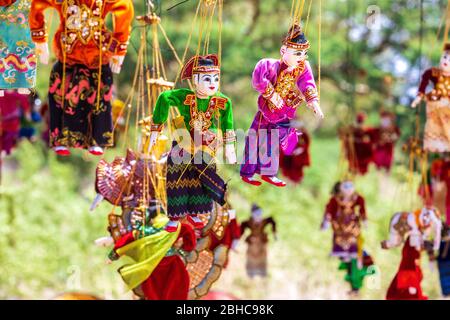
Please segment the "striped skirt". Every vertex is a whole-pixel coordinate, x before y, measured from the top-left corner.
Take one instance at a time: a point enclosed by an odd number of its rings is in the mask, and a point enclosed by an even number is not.
[[[200,214],[206,214],[212,211],[214,201],[221,205],[225,205],[226,184],[221,177],[217,174],[214,159],[207,154],[200,152],[193,157],[189,152],[179,147],[177,142],[174,141],[167,162],[166,190],[167,190],[167,212],[170,219],[175,220],[183,218],[188,215],[194,216]]]

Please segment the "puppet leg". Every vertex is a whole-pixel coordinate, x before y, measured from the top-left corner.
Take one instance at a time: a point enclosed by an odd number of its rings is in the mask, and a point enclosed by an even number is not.
[[[183,218],[189,213],[194,213],[190,211],[189,204],[194,199],[190,198],[197,188],[201,188],[201,184],[198,177],[192,172],[194,169],[191,163],[192,159],[189,155],[188,161],[183,161],[178,157],[182,157],[188,153],[185,150],[180,148],[176,142],[174,142],[168,157],[167,164],[166,187],[167,195],[168,217],[171,220],[166,228],[166,231],[173,232],[177,230],[179,220]]]
[[[259,142],[258,144],[259,136],[259,130],[267,129],[267,124],[264,120],[259,111],[256,115],[247,135],[245,145],[243,164],[241,165],[240,174],[243,180],[248,183],[256,186],[261,185],[261,182],[252,178],[256,173],[260,173],[259,150]]]
[[[71,66],[66,66],[64,71],[62,62],[57,62],[52,71],[50,80],[49,97],[50,119],[50,139],[51,147],[59,147],[63,149],[68,150],[67,148],[85,148],[89,138],[88,135],[90,106],[85,99],[86,90],[89,89],[89,74],[84,66],[79,65]],[[64,89],[61,87],[64,81]],[[62,78],[65,73],[65,79]]]
[[[103,148],[108,147],[113,145],[113,132],[112,109],[111,103],[112,95],[113,78],[111,70],[109,66],[103,66],[102,71],[102,76],[100,94],[100,99],[98,105],[96,100],[95,100],[90,114],[91,130],[90,152],[95,155],[99,155],[103,154]],[[94,77],[90,86],[95,86],[95,92],[97,92],[97,87],[98,85],[95,80],[99,77]],[[95,70],[94,74],[99,73]]]

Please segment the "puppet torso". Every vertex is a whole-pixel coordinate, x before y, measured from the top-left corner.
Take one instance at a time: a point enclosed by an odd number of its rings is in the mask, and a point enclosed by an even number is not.
[[[295,109],[302,103],[303,99],[302,95],[299,90],[297,86],[297,82],[298,78],[303,72],[305,68],[304,62],[301,66],[290,71],[286,69],[279,71],[278,77],[274,86],[275,91],[283,100],[285,105],[283,109],[277,112],[281,112],[284,108],[289,109]],[[276,107],[269,101],[267,101],[269,108],[272,112],[276,112]]]
[[[130,25],[133,14],[132,5],[129,0],[33,0],[40,4],[40,2],[57,10],[59,14],[60,22],[59,28],[56,33],[53,44],[56,55],[61,62],[65,62],[69,65],[80,64],[85,65],[91,68],[98,68],[100,64],[107,64],[113,55],[117,53],[126,51]],[[46,37],[46,30],[42,23],[33,20],[32,27],[32,38],[40,41]],[[114,26],[114,33],[106,27],[106,17],[110,12],[119,18],[122,21]],[[38,10],[32,8],[33,17]],[[114,37],[116,33],[119,37]]]
[[[337,204],[337,210],[335,214],[332,214],[332,225],[335,236],[335,242],[343,247],[348,247],[355,242],[360,233],[360,222],[361,218],[356,212],[356,208],[360,206],[358,202],[359,196],[355,193],[349,200],[345,200],[340,197],[335,197]]]

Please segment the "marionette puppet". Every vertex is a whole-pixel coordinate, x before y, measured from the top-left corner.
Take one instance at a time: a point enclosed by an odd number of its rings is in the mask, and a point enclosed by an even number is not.
[[[30,0],[0,0],[0,97],[4,95],[5,90],[16,90],[21,94],[29,94],[31,89],[35,87],[36,77],[36,64],[35,45],[32,40],[30,30],[29,22]]]
[[[47,42],[48,36],[45,23],[44,12],[47,8],[54,8],[59,12],[60,24],[53,41],[53,49],[58,60],[51,71],[49,89],[50,123],[50,145],[57,154],[63,156],[70,156],[70,148],[78,148],[87,149],[92,155],[103,155],[103,148],[113,145],[113,128],[111,106],[113,83],[113,73],[119,73],[126,53],[133,15],[133,5],[131,0],[32,0],[30,15],[29,19],[32,38],[35,44],[41,63],[47,64],[49,59],[49,52]],[[107,29],[105,21],[108,14],[112,14],[115,23],[113,32]]]
[[[211,212],[214,201],[223,206],[225,204],[226,184],[216,171],[215,158],[216,153],[222,146],[225,150],[226,159],[228,163],[236,163],[235,143],[236,139],[234,130],[232,106],[231,99],[219,92],[220,74],[220,67],[217,55],[212,54],[205,56],[194,56],[183,67],[181,75],[182,80],[191,79],[194,85],[194,90],[186,89],[178,89],[165,91],[160,94],[153,113],[151,143],[153,145],[168,118],[170,107],[176,107],[182,116],[175,119],[176,137],[167,159],[167,169],[166,184],[168,207],[167,213],[171,221],[168,225],[167,231],[172,232],[178,229],[179,220],[186,218],[197,229],[201,229],[205,226],[199,216]]]
[[[426,100],[426,108],[427,118],[424,131],[424,137],[423,146],[426,151],[439,153],[450,152],[450,124],[448,124],[448,119],[450,115],[450,43],[445,44],[439,67],[434,67],[425,71],[422,77],[417,96],[411,105],[412,108],[416,108],[422,100]],[[427,93],[426,89],[431,82],[433,89]]]
[[[352,181],[345,180],[336,184],[333,189],[332,196],[327,205],[321,228],[326,231],[331,225],[333,232],[333,242],[331,256],[337,257],[342,261],[338,269],[347,271],[346,280],[351,286],[351,290],[350,294],[356,295],[362,286],[364,277],[373,273],[373,269],[368,268],[374,264],[371,256],[362,249],[362,242],[361,227],[367,225],[367,218],[364,198],[356,192]]]
[[[31,109],[30,102],[27,95],[19,94],[18,91],[12,90],[6,90],[0,100],[0,111],[1,117],[0,121],[1,131],[0,129],[1,137],[1,148],[0,152],[4,152],[9,155],[14,147],[15,147],[19,137],[21,117],[21,115],[31,119]]]
[[[367,116],[364,112],[359,112],[356,117],[356,124],[345,130],[340,130],[339,135],[344,144],[344,149],[349,163],[350,169],[351,173],[365,175],[368,171],[369,166],[373,159],[374,132],[372,128],[364,126]]]
[[[113,249],[109,255],[108,263],[121,257],[126,256],[132,259],[134,263],[123,265],[118,271],[126,285],[138,295],[143,297],[147,300],[188,300],[190,278],[184,262],[180,256],[195,249],[196,243],[196,238],[194,230],[189,224],[179,223],[175,232],[167,232],[164,227],[169,221],[165,215],[161,214],[162,207],[157,210],[147,209],[146,222],[142,223],[135,222],[138,228],[125,234],[116,241]]]
[[[422,293],[421,283],[423,276],[420,264],[421,251],[423,251],[427,242],[432,239],[431,251],[435,251],[439,249],[441,236],[441,223],[438,211],[433,207],[425,207],[413,213],[407,212],[400,212],[395,214],[392,218],[390,224],[390,235],[389,239],[381,243],[382,249],[388,249],[399,246],[403,243],[402,257],[398,272],[391,283],[386,296],[386,300],[425,300],[428,298]]]
[[[348,262],[353,258],[358,258],[358,240],[361,234],[361,226],[367,224],[367,218],[364,198],[356,192],[353,182],[349,180],[336,183],[333,190],[333,195],[326,206],[324,218],[322,224],[322,230],[326,230],[331,225],[333,232],[333,243],[331,255],[341,258],[344,261]]]
[[[301,121],[295,120],[291,122],[291,127],[293,127],[297,130],[298,136],[298,141],[296,146],[291,155],[286,154],[282,149],[280,155],[280,166],[282,174],[294,183],[299,183],[303,180],[304,172],[304,168],[311,165],[309,149],[310,145],[310,137],[306,129]]]
[[[276,177],[279,167],[279,149],[283,150],[285,154],[291,155],[297,144],[298,138],[296,129],[289,126],[289,120],[295,118],[297,108],[305,101],[308,108],[313,110],[318,117],[323,118],[323,113],[319,105],[319,98],[311,67],[307,59],[307,55],[310,45],[299,25],[294,25],[287,34],[280,49],[281,59],[264,59],[258,62],[253,73],[252,82],[254,88],[259,92],[258,109],[247,136],[243,163],[241,167],[240,174],[243,181],[255,186],[261,185],[261,181],[255,180],[254,175],[259,174],[262,180],[278,187],[283,187],[287,184]]]
[[[380,114],[380,126],[373,130],[374,139],[373,160],[378,170],[379,169],[384,169],[388,172],[390,171],[394,158],[394,150],[395,144],[400,137],[400,131],[398,127],[395,122],[396,117],[394,113],[386,111],[382,111]]]
[[[255,204],[253,204],[251,210],[251,218],[241,223],[241,234],[243,237],[247,229],[250,229],[250,234],[244,239],[247,244],[247,260],[246,265],[247,275],[251,278],[256,276],[267,277],[267,247],[269,239],[265,228],[270,225],[274,237],[276,240],[276,223],[272,217],[263,218],[262,213],[262,209]]]

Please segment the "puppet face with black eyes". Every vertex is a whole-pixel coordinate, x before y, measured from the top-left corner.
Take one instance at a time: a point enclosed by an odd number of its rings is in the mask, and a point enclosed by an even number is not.
[[[450,51],[444,51],[444,52],[441,57],[440,64],[440,69],[446,73],[450,73]]]
[[[283,46],[280,51],[282,58],[283,62],[290,67],[296,67],[298,66],[305,61],[308,57],[308,50],[299,50]]]
[[[194,77],[194,82],[195,88],[197,93],[206,96],[212,96],[216,94],[218,92],[220,80],[220,74],[218,73],[203,73],[201,74],[195,74]]]

